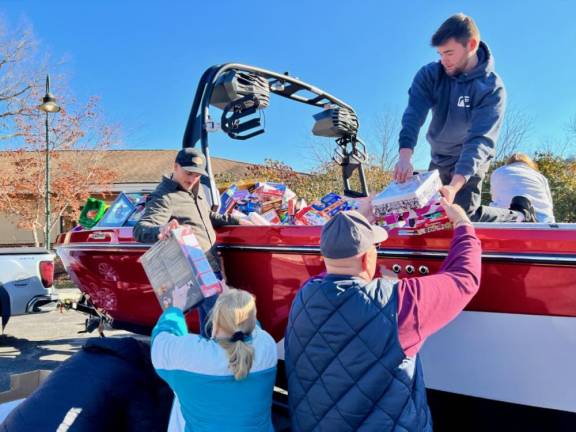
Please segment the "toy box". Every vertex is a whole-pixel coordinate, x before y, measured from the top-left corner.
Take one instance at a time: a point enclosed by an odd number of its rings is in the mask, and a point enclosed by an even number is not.
[[[222,292],[222,285],[214,273],[194,234],[190,233],[186,227],[181,227],[171,231],[172,235],[166,239],[156,243],[140,258],[141,262],[161,306],[163,310],[171,306],[176,306],[185,311],[196,305],[205,298]]]
[[[424,207],[441,188],[442,184],[437,170],[431,171],[416,175],[404,183],[399,183],[393,182],[381,192],[374,197],[372,203],[376,217],[384,216],[390,213],[402,213],[410,210]]]

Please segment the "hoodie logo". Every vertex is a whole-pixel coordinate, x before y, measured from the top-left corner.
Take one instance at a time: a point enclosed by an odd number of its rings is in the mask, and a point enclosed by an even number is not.
[[[470,97],[468,96],[460,96],[458,99],[457,106],[460,107],[465,108],[469,108],[470,106]]]

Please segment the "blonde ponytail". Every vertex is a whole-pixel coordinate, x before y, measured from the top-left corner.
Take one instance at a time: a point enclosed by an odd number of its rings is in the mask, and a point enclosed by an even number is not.
[[[232,342],[224,340],[218,340],[219,344],[223,347],[227,354],[229,361],[229,368],[232,372],[236,380],[244,379],[248,374],[252,366],[254,357],[254,347],[242,341]]]
[[[232,288],[220,295],[212,311],[211,323],[212,327],[212,336],[226,352],[229,362],[229,367],[236,380],[244,379],[251,369],[254,358],[254,349],[249,341],[256,325],[256,307],[254,297],[246,291]],[[216,337],[216,333],[234,335],[234,337]]]

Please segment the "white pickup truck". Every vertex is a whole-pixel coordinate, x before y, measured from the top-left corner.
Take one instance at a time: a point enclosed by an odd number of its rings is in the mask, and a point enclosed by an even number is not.
[[[0,310],[3,329],[11,316],[43,311],[55,307],[58,297],[53,286],[54,274],[54,261],[55,255],[43,248],[25,247],[16,248],[0,248]]]

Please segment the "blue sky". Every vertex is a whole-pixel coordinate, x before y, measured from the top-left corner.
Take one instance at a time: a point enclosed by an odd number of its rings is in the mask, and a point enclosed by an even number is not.
[[[437,60],[436,51],[429,46],[430,36],[446,17],[461,11],[473,17],[494,54],[497,70],[505,82],[510,104],[532,118],[533,132],[525,144],[526,149],[533,149],[544,140],[561,139],[565,133],[565,124],[576,115],[576,25],[576,3],[567,0],[533,1],[412,1],[408,2],[376,1],[314,1],[268,2],[253,0],[248,2],[138,1],[131,0],[67,1],[2,0],[0,12],[13,26],[24,20],[31,23],[43,50],[49,51],[53,59],[66,59],[57,72],[65,72],[73,92],[81,98],[99,94],[108,121],[121,123],[125,148],[179,148],[197,82],[202,72],[211,65],[231,61],[250,64],[282,72],[286,71],[339,97],[357,109],[361,124],[360,134],[374,149],[375,121],[385,111],[403,111],[407,98],[407,90],[415,73],[423,64]],[[234,141],[220,138],[213,141],[212,155],[258,163],[265,158],[282,160],[301,170],[309,168],[314,162],[309,153],[313,110],[304,106],[292,106],[275,98],[266,113],[267,134],[250,141]],[[417,165],[424,166],[428,160],[428,147],[422,131],[417,153]]]

